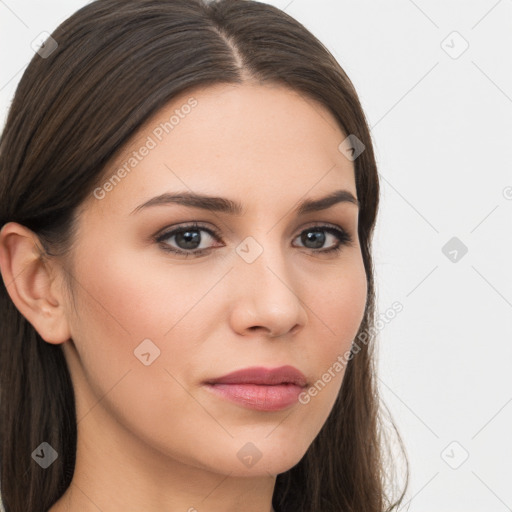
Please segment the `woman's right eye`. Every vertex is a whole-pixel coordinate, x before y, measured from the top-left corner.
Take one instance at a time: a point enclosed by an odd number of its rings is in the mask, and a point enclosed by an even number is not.
[[[206,241],[207,243],[209,238],[220,240],[220,236],[216,231],[195,223],[190,225],[182,226],[166,232],[157,237],[156,241],[162,244],[162,248],[166,251],[187,256],[191,255],[193,256],[200,255],[209,251],[214,247],[210,246],[206,247],[201,247],[204,237],[200,235],[201,231],[207,233]],[[174,238],[174,245],[179,247],[174,247],[167,241]]]

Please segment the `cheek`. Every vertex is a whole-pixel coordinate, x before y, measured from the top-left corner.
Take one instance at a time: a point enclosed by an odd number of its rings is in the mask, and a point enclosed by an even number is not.
[[[77,281],[85,285],[78,287],[77,307],[79,314],[72,333],[80,360],[75,372],[77,387],[77,415],[86,422],[94,420],[88,411],[93,410],[104,419],[113,418],[141,439],[180,460],[191,463],[202,458],[183,449],[195,443],[207,454],[212,439],[205,439],[202,447],[198,441],[204,438],[204,430],[208,429],[210,437],[221,437],[226,435],[216,422],[207,415],[198,401],[193,398],[186,388],[190,378],[188,370],[195,359],[193,335],[197,338],[204,334],[188,318],[198,319],[194,306],[208,290],[208,278],[191,286],[189,277],[178,271],[165,273],[132,258],[115,257],[111,252],[102,259],[103,265],[99,268],[83,265],[77,274]],[[154,345],[146,343],[144,351],[137,349],[144,339],[149,339]],[[145,353],[149,353],[150,365],[143,362]],[[203,320],[206,311],[201,309]]]
[[[316,371],[315,380],[302,396],[300,402],[312,412],[312,417],[316,417],[316,421],[322,418],[322,425],[330,412],[342,385],[343,379],[348,361],[352,344],[359,330],[365,311],[367,296],[367,282],[363,262],[355,260],[353,265],[347,266],[334,278],[328,281],[329,285],[325,287],[323,292],[315,295],[311,300],[310,307],[310,319],[314,319],[316,328],[312,329],[312,335],[315,339],[315,344],[305,348],[309,362]]]
[[[122,348],[132,349],[144,339],[162,340],[171,337],[174,330],[181,329],[187,322],[189,313],[194,313],[201,300],[211,287],[212,281],[211,273],[197,267],[192,271],[176,265],[161,263],[155,264],[155,260],[134,251],[128,253],[108,251],[98,257],[101,266],[85,264],[80,267],[77,280],[87,285],[79,288],[81,295],[81,318],[87,318],[87,322],[81,322],[80,328],[88,333],[92,331],[100,337],[108,336],[109,344],[121,343]],[[202,315],[207,313],[204,307],[199,306]]]
[[[317,295],[311,307],[317,315],[326,333],[324,346],[324,364],[329,361],[332,363],[340,353],[349,349],[358,331],[364,316],[367,298],[367,281],[363,263],[361,259],[360,263],[356,262],[351,266],[345,268],[341,274],[330,280],[325,292]]]
[[[158,401],[173,400],[182,403],[178,410],[189,408],[190,399],[180,386],[193,380],[191,375],[201,375],[196,364],[204,349],[201,341],[210,339],[219,320],[219,299],[211,287],[219,278],[206,266],[195,266],[187,271],[184,266],[167,264],[162,258],[156,265],[154,259],[136,251],[116,253],[113,247],[102,251],[100,246],[83,250],[98,257],[94,262],[83,262],[76,270],[78,316],[72,327],[72,337],[75,341],[87,383],[97,398],[102,396],[115,385],[120,390],[116,383],[122,378],[126,393],[125,400],[135,411],[137,407],[145,408],[147,412],[138,411],[139,418],[158,413]],[[145,395],[150,398],[138,402],[132,398]],[[202,371],[209,371],[207,366]]]

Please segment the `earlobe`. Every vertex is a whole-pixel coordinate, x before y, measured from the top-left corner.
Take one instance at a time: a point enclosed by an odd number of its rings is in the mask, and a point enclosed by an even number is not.
[[[71,337],[64,306],[64,298],[59,290],[52,274],[52,267],[42,256],[41,244],[36,234],[24,226],[14,222],[9,222],[4,225],[0,231],[0,269],[4,283],[13,302],[22,315],[30,322],[44,340],[53,344],[63,343]]]

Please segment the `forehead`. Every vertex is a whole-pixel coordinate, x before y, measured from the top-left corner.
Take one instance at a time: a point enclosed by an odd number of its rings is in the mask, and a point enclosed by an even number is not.
[[[180,94],[151,117],[119,152],[107,168],[100,186],[108,192],[100,202],[102,210],[111,208],[128,213],[142,200],[154,195],[177,190],[232,197],[245,204],[252,201],[265,202],[267,206],[284,202],[295,202],[307,195],[316,196],[340,187],[349,190],[356,197],[353,163],[337,149],[345,136],[331,112],[318,102],[283,85],[267,84],[218,84],[204,88],[197,88]]]

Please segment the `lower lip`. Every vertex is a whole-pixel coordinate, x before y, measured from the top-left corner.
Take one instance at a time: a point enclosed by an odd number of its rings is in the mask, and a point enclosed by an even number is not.
[[[206,384],[206,388],[227,399],[248,408],[263,411],[277,411],[288,407],[297,402],[300,394],[304,389],[300,386],[292,384],[268,385],[244,384]]]

